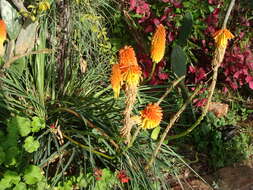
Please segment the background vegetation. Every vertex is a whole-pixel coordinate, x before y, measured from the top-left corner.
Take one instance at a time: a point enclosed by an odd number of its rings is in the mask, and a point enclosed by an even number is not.
[[[164,0],[131,0],[127,1],[97,0],[54,1],[48,0],[28,1],[0,0],[1,16],[7,27],[7,38],[4,42],[4,53],[1,58],[0,85],[0,189],[65,189],[123,189],[168,189],[181,180],[180,176],[187,167],[195,178],[202,178],[192,168],[196,163],[207,167],[210,173],[222,167],[250,158],[252,154],[252,114],[253,64],[252,45],[253,5],[250,0],[236,2],[226,27],[236,36],[229,43],[224,59],[219,70],[217,83],[212,101],[227,104],[229,108],[227,114],[220,118],[210,111],[195,130],[185,133],[202,113],[213,73],[211,61],[215,50],[215,44],[211,34],[221,28],[230,0],[192,0],[186,1]],[[164,98],[160,105],[163,110],[163,119],[159,127],[152,130],[141,130],[132,146],[127,146],[120,132],[123,124],[126,96],[123,89],[119,98],[115,100],[110,83],[111,68],[118,60],[118,51],[126,45],[131,45],[135,50],[138,63],[142,69],[142,80],[138,88],[138,95],[132,112],[136,116],[149,103],[157,102],[178,77],[185,76],[185,80],[172,88],[169,95]],[[166,29],[166,51],[164,57],[156,66],[151,76],[153,63],[150,57],[150,46],[153,34],[158,24],[163,24]],[[162,143],[159,153],[151,167],[145,169],[174,114],[183,106],[199,85],[203,85],[201,89],[177,120]],[[139,129],[136,124],[133,128],[133,133]]]

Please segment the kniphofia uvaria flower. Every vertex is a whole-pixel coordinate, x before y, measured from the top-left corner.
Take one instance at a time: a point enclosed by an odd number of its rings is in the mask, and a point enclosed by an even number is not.
[[[4,21],[2,20],[0,20],[0,56],[3,56],[4,52],[4,49],[3,44],[7,37],[6,25]]]
[[[119,63],[113,65],[112,69],[111,82],[114,93],[115,99],[119,96],[121,85],[126,84],[130,86],[137,86],[139,83],[141,76],[141,69],[137,62],[136,56],[134,50],[131,46],[126,46],[120,50],[119,55]]]
[[[161,24],[159,25],[158,25],[154,34],[153,35],[151,43],[151,58],[154,63],[157,63],[161,61],[163,57],[165,52],[166,36],[166,31],[163,25]]]
[[[163,115],[162,110],[160,106],[156,104],[148,104],[145,109],[141,111],[141,127],[145,129],[150,129],[154,128],[160,124]]]

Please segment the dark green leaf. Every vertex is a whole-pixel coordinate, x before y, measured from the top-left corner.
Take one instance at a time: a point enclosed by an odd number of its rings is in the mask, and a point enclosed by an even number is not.
[[[182,26],[180,30],[178,41],[178,44],[182,46],[185,46],[188,38],[192,30],[193,20],[192,14],[189,12],[187,12],[184,17],[183,19]]]
[[[186,67],[187,63],[186,62],[187,60],[186,55],[181,46],[180,46],[176,44],[173,47],[171,55],[171,63],[173,72],[179,77],[180,77],[186,74]]]

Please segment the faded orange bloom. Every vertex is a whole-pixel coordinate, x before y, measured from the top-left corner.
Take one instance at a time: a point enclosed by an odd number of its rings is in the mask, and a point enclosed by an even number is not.
[[[148,105],[145,109],[141,111],[141,119],[142,117],[141,127],[145,129],[150,129],[154,128],[160,124],[163,115],[162,110],[160,106],[156,104],[148,104]]]
[[[120,50],[119,55],[119,64],[114,64],[112,68],[111,82],[114,93],[115,98],[119,97],[121,87],[124,83],[130,86],[136,86],[139,84],[142,72],[140,66],[138,65],[134,50],[131,46],[126,46]]]
[[[120,50],[119,53],[119,64],[122,65],[138,65],[137,62],[137,60],[134,49],[130,46],[126,46]]]
[[[217,47],[219,47],[226,48],[227,46],[228,40],[235,38],[234,37],[234,36],[229,30],[225,28],[226,29],[221,29],[217,31],[213,34],[213,37],[215,41]]]
[[[0,20],[0,55],[1,57],[4,53],[3,44],[6,39],[7,35],[6,26],[5,22],[2,20]]]
[[[120,68],[119,64],[114,64],[112,68],[111,83],[114,93],[114,97],[117,98],[119,97],[121,85],[122,83],[122,77]]]
[[[159,25],[158,25],[154,34],[152,38],[151,45],[151,57],[153,62],[156,63],[160,62],[162,59],[164,55],[165,51],[166,35],[166,31],[163,25],[161,24]]]

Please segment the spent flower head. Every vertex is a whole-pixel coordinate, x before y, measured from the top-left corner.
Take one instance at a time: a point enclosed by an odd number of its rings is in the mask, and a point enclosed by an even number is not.
[[[225,28],[226,29],[221,29],[217,31],[213,34],[213,37],[215,41],[217,47],[226,48],[227,46],[228,40],[233,39],[234,37],[234,36],[229,30]]]

